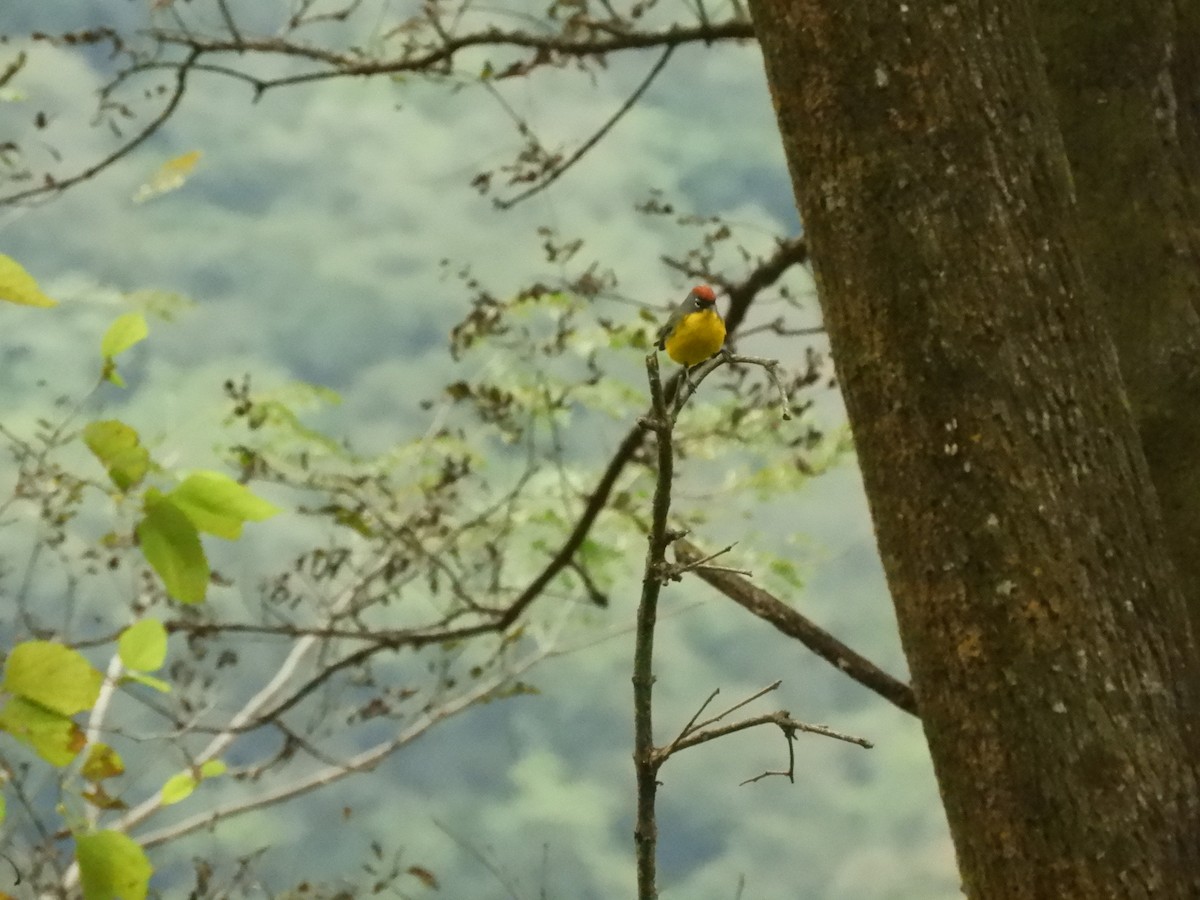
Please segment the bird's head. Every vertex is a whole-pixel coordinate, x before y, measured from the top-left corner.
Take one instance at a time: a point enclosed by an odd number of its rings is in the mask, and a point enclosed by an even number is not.
[[[691,290],[690,297],[698,309],[707,309],[715,307],[716,297],[715,293],[711,287],[707,285],[698,285]]]

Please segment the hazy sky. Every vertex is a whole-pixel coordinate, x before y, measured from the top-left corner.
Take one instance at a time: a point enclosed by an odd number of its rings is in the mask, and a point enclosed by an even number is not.
[[[727,217],[754,251],[769,251],[774,234],[795,234],[798,225],[756,47],[681,48],[648,94],[587,159],[545,193],[508,212],[499,212],[467,184],[476,172],[506,163],[519,143],[507,111],[479,87],[347,80],[270,93],[255,105],[244,84],[198,75],[171,125],[115,169],[49,203],[0,213],[0,249],[21,261],[64,306],[52,312],[0,308],[0,400],[7,423],[29,423],[54,393],[80,394],[94,378],[98,337],[123,307],[117,293],[147,288],[182,292],[196,305],[174,325],[152,323],[152,338],[128,359],[129,391],[104,390],[96,408],[126,418],[152,437],[162,458],[198,463],[212,453],[224,379],[248,372],[264,387],[300,379],[334,387],[345,403],[320,419],[370,451],[425,433],[435,420],[442,385],[497,364],[485,352],[455,366],[446,349],[448,329],[467,312],[468,295],[439,262],[467,265],[500,294],[568,271],[545,261],[535,229],[543,224],[586,241],[583,253],[617,272],[620,296],[602,301],[596,314],[633,322],[640,303],[657,308],[679,299],[689,286],[658,259],[687,250],[696,234],[632,210],[658,188],[682,211]],[[668,763],[661,798],[663,897],[702,900],[733,897],[743,874],[746,898],[933,898],[959,895],[951,853],[919,726],[693,581],[671,588],[660,643],[659,718],[665,733],[680,726],[714,687],[732,700],[782,677],[781,703],[797,716],[867,736],[879,745],[869,752],[809,737],[798,742],[798,782],[737,783],[783,761],[783,742],[765,732],[710,745]],[[342,867],[364,859],[367,832],[406,848],[404,857],[441,873],[446,897],[506,897],[505,889],[458,841],[492,853],[530,898],[545,881],[550,898],[610,898],[633,893],[628,634],[542,666],[531,677],[544,694],[488,706],[447,724],[381,769],[302,804],[302,815],[259,814],[183,846],[182,856],[272,834],[275,870],[297,878],[330,876],[310,850],[345,804],[359,810],[337,839]],[[812,574],[805,594],[787,598],[898,674],[903,666],[853,463],[792,498],[746,505],[754,518],[720,517],[705,540],[796,538],[795,559]],[[67,173],[112,146],[106,131],[89,126],[102,63],[70,50],[36,45],[17,84],[24,98],[0,103],[0,136],[55,145]],[[652,66],[652,54],[614,56],[599,77],[559,70],[498,85],[506,103],[533,124],[545,144],[572,143],[604,121]],[[4,31],[143,22],[147,4],[107,2],[22,10]],[[161,162],[192,149],[204,154],[186,187],[140,206],[130,198]],[[800,364],[806,343],[751,340],[741,348]],[[594,421],[585,440],[599,454],[615,446],[628,423]],[[597,624],[608,631],[633,622],[632,581]],[[612,354],[613,377],[637,381],[636,356]],[[364,7],[365,24],[396,17],[405,4]],[[35,134],[33,115],[44,108],[52,124]],[[0,65],[24,43],[0,47]]]

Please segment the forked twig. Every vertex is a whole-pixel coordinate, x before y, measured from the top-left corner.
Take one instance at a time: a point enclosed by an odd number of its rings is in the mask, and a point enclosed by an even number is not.
[[[659,768],[676,752],[732,733],[770,723],[780,727],[788,741],[789,764],[787,770],[759,775],[783,774],[794,780],[794,738],[799,732],[815,733],[867,747],[873,746],[867,740],[795,720],[784,710],[713,728],[721,720],[779,686],[778,681],[703,722],[697,721],[719,692],[712,692],[672,742],[661,749],[653,743],[654,633],[661,587],[690,570],[732,576],[732,570],[706,565],[732,549],[733,544],[717,552],[672,565],[666,561],[666,548],[685,534],[668,530],[673,470],[673,430],[679,411],[705,376],[727,361],[743,361],[767,367],[769,372],[777,365],[774,361],[736,357],[725,352],[697,367],[697,377],[689,378],[680,373],[672,380],[677,392],[670,402],[666,398],[659,370],[658,355],[654,351],[645,358],[651,398],[651,412],[639,419],[638,426],[655,434],[657,470],[640,603],[637,611],[633,670],[634,720],[634,762],[636,781],[636,806],[634,832],[639,900],[653,900],[657,897],[656,874],[657,831],[656,808]],[[781,391],[786,419],[788,401],[777,376],[773,376]]]

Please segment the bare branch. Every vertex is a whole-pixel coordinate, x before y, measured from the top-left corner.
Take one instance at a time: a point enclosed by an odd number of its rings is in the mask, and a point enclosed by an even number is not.
[[[766,724],[775,724],[784,729],[816,734],[856,745],[870,750],[875,745],[869,740],[832,729],[824,725],[803,723],[791,718],[787,711],[778,711],[773,713],[765,714],[717,728],[709,729],[697,733],[682,741],[672,749],[677,751],[690,748],[729,734]]]
[[[636,779],[636,811],[634,832],[638,893],[640,900],[652,900],[657,896],[656,878],[657,828],[655,806],[657,787],[657,773],[661,761],[653,743],[652,700],[654,679],[653,666],[654,633],[657,615],[657,604],[666,567],[667,528],[673,472],[672,417],[669,413],[659,374],[657,353],[653,352],[645,358],[651,395],[651,413],[643,425],[655,431],[658,462],[641,596],[637,613],[632,683],[634,696],[634,763]]]
[[[195,54],[256,53],[293,57],[325,65],[326,69],[263,81],[266,88],[337,78],[437,71],[465,49],[476,47],[513,47],[537,51],[535,58],[539,64],[547,64],[554,59],[600,57],[615,52],[659,47],[672,48],[691,43],[711,44],[717,41],[754,39],[751,23],[734,19],[719,23],[686,27],[677,25],[654,31],[605,32],[603,37],[576,39],[493,28],[457,36],[442,33],[439,45],[418,53],[408,52],[396,58],[371,60],[354,54],[341,53],[276,37],[231,39],[199,37],[191,34],[160,31],[152,35],[163,44],[185,47]]]
[[[123,663],[118,653],[112,654],[97,698],[89,714],[85,734],[87,745],[94,745],[99,742],[105,719],[107,715],[123,669]],[[99,809],[89,805],[87,812],[88,821],[93,824],[98,820]],[[84,760],[78,757],[72,767],[82,767]]]
[[[550,173],[528,189],[509,199],[495,199],[494,204],[501,209],[508,209],[547,188],[573,166],[580,161],[587,152],[593,148],[640,99],[664,68],[675,49],[675,45],[669,45],[641,83],[610,119],[606,122],[577,149],[566,161],[552,169]]]
[[[703,569],[698,569],[696,575],[748,610],[773,625],[782,632],[797,639],[809,649],[861,684],[901,709],[915,716],[919,714],[915,695],[910,687],[887,673],[786,604],[769,593],[736,574]],[[698,547],[685,539],[675,541],[676,557],[688,560],[698,560],[706,555]]]
[[[780,396],[781,418],[786,421],[791,419],[790,404],[788,393],[779,374],[780,364],[778,360],[759,357],[743,356],[725,352],[724,357],[729,364],[745,364],[758,366],[764,368]]]
[[[761,697],[778,689],[782,683],[781,679],[776,681],[735,704],[717,715],[695,726],[692,730],[697,731],[717,722]]]
[[[701,559],[680,562],[665,567],[662,576],[664,583],[668,581],[679,581],[684,573],[700,568],[705,568],[717,571],[726,571],[749,577],[753,574],[746,570],[717,566],[709,566],[708,562],[731,551],[736,546],[736,542],[724,548]],[[684,535],[678,535],[677,539]]]
[[[236,801],[135,838],[141,846],[147,849],[201,829],[211,828],[221,821],[258,809],[284,802],[300,795],[336,782],[355,773],[370,770],[399,749],[411,743],[435,725],[460,713],[490,696],[507,683],[547,656],[546,651],[528,657],[515,667],[478,684],[473,689],[447,701],[423,715],[398,734],[367,749],[339,765],[328,766],[260,795]]]
[[[589,37],[541,35],[519,30],[505,31],[494,27],[454,37],[444,32],[428,46],[410,43],[398,57],[372,60],[357,52],[339,52],[279,36],[249,37],[235,23],[225,0],[218,0],[218,7],[229,36],[207,37],[188,30],[181,22],[178,30],[152,29],[146,34],[156,45],[155,51],[138,59],[118,73],[101,94],[107,97],[118,85],[137,75],[161,71],[174,72],[175,86],[166,105],[137,135],[97,162],[66,178],[46,178],[44,183],[0,198],[0,205],[13,204],[39,196],[60,192],[93,177],[129,154],[158,131],[176,111],[186,91],[187,77],[192,71],[204,71],[247,82],[257,99],[268,89],[345,77],[358,78],[414,73],[447,73],[459,52],[476,47],[506,47],[534,51],[531,60],[515,64],[511,75],[524,74],[535,68],[572,59],[602,59],[609,53],[658,47],[665,51],[646,81],[620,111],[577,151],[567,163],[556,167],[535,190],[540,190],[558,178],[592,147],[639,98],[675,48],[684,44],[753,39],[754,31],[748,20],[734,19],[722,22],[635,32],[594,26]],[[318,64],[322,69],[265,79],[231,66],[207,61],[205,57],[229,55],[241,58],[254,55],[286,57]],[[107,29],[96,29],[89,40],[112,39],[115,48],[124,48],[119,36]],[[328,18],[342,20],[356,8],[359,0],[355,0]],[[164,59],[164,49],[181,48],[186,51],[183,60]],[[293,30],[323,17],[292,22]],[[10,77],[19,67],[20,59],[4,73]],[[500,202],[510,206],[524,197]]]
[[[784,710],[717,727],[708,727],[779,686],[778,681],[699,725],[696,720],[717,694],[712,693],[672,743],[660,749],[653,744],[654,634],[659,596],[664,584],[679,577],[680,572],[691,568],[705,578],[742,578],[737,574],[704,564],[732,547],[707,556],[699,552],[686,555],[682,567],[666,563],[666,546],[673,541],[682,542],[682,534],[668,531],[674,455],[672,430],[681,407],[696,389],[696,382],[688,381],[685,389],[677,379],[677,395],[669,406],[660,379],[657,353],[650,353],[645,360],[651,398],[651,411],[638,424],[654,433],[657,447],[657,468],[650,526],[647,530],[648,546],[637,613],[632,683],[634,707],[634,763],[636,782],[636,807],[634,833],[638,895],[641,900],[657,898],[656,873],[657,832],[656,803],[659,769],[673,753],[723,736],[765,724],[777,724],[787,740],[789,764],[783,772],[767,772],[750,781],[778,773],[794,780],[795,756],[793,742],[798,732],[816,733],[869,748],[869,741],[821,726],[795,721]],[[724,354],[699,367],[701,379],[731,357]],[[754,360],[759,365],[772,361]]]
[[[689,734],[693,732],[696,721],[707,707],[716,697],[719,693],[719,687],[710,694],[693,715],[692,717],[668,747],[673,748]]]
[[[295,642],[287,656],[270,681],[253,696],[229,721],[221,733],[214,737],[195,759],[195,764],[199,765],[220,755],[238,735],[254,723],[261,710],[282,692],[303,661],[321,643],[317,637],[305,636]],[[131,809],[112,826],[116,830],[127,831],[151,815],[161,807],[161,790]],[[341,593],[331,606],[330,618],[352,602],[358,587],[357,583]],[[381,570],[389,563],[386,559],[377,563],[376,567]]]
[[[522,900],[517,887],[500,867],[474,845],[454,832],[436,818],[432,818],[434,825],[445,834],[465,853],[480,863],[504,888],[511,900]]]
[[[167,103],[157,116],[132,139],[99,161],[70,177],[63,179],[48,179],[43,185],[0,198],[0,205],[12,204],[34,197],[63,191],[78,183],[87,180],[129,154],[153,135],[174,113],[185,93],[188,76],[200,55],[200,51],[192,51],[185,60],[177,64],[175,86]]]
[[[234,21],[227,4],[227,0],[218,0],[218,6],[223,20],[227,29],[236,42],[242,42],[242,36]]]
[[[782,682],[777,681],[717,715],[697,725],[696,721],[704,710],[719,693],[719,688],[713,691],[673,741],[662,750],[661,754],[664,759],[669,756],[679,748],[686,738],[721,719],[765,694],[778,689]]]

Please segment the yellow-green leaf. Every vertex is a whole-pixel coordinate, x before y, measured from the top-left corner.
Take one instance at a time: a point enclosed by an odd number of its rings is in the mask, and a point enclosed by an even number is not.
[[[108,745],[100,743],[90,745],[87,757],[82,767],[81,771],[84,778],[89,781],[96,782],[123,774],[125,770],[123,761],[118,753]]]
[[[144,900],[153,869],[140,846],[125,834],[113,831],[96,831],[89,833],[76,835],[76,854],[84,900]]]
[[[212,778],[224,774],[228,767],[224,761],[217,759],[205,761],[199,768],[199,774],[202,779]]]
[[[170,500],[160,498],[156,502],[148,503],[144,517],[136,529],[142,552],[150,566],[159,574],[169,595],[182,603],[196,603],[204,600],[210,577],[210,571],[195,524]]]
[[[103,420],[90,423],[82,430],[85,443],[106,469],[111,479],[121,491],[125,491],[141,482],[150,466],[148,451],[140,444],[140,439],[135,429],[118,420]]]
[[[50,641],[26,641],[14,647],[8,658],[5,668],[4,689],[63,716],[70,716],[93,707],[98,696],[103,677],[81,654],[74,650]]]
[[[36,280],[18,263],[10,257],[0,254],[0,300],[11,302],[16,304],[47,308],[56,306],[57,302],[42,292]]]
[[[133,198],[134,203],[141,203],[181,187],[191,174],[202,154],[198,149],[174,157],[166,162],[144,183],[139,187]]]
[[[61,767],[69,764],[85,744],[85,736],[77,724],[71,719],[18,696],[13,696],[0,711],[0,729],[33,748],[41,758],[53,765]]]
[[[140,313],[126,313],[117,318],[109,328],[101,341],[101,353],[104,359],[103,377],[121,387],[126,386],[115,368],[114,358],[146,338],[148,331],[144,316]]]
[[[118,642],[118,652],[122,663],[126,668],[141,672],[155,671],[163,665],[167,649],[167,632],[161,622],[152,618],[146,618],[137,622],[122,632]]]
[[[190,796],[198,783],[196,776],[191,771],[178,773],[170,777],[162,787],[161,805],[168,806],[180,802]]]
[[[226,475],[213,471],[200,471],[190,475],[167,495],[168,499],[186,514],[198,530],[232,541],[240,536],[245,521],[262,521],[281,511],[274,505],[258,497],[245,487]]]
[[[122,677],[122,681],[133,681],[147,686],[161,693],[167,693],[171,692],[171,688],[170,684],[162,680],[146,674],[138,672],[129,672]]]

